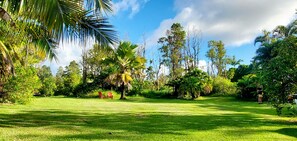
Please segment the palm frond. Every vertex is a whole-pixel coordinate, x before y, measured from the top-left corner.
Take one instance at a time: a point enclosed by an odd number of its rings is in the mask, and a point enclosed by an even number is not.
[[[1,80],[6,79],[6,77],[10,74],[14,74],[15,70],[14,72],[14,67],[13,60],[10,54],[9,50],[1,40],[0,42],[0,78]]]
[[[95,9],[93,10],[97,13],[108,12],[112,12],[112,5],[111,0],[86,0],[87,6],[86,8],[89,9]]]
[[[102,44],[103,45],[113,44],[117,42],[117,38],[116,33],[112,28],[113,28],[113,26],[109,24],[106,18],[99,18],[94,15],[88,15],[86,12],[86,16],[82,17],[84,18],[79,21],[79,29],[78,34],[82,40],[83,40],[88,37],[94,37],[98,43]]]

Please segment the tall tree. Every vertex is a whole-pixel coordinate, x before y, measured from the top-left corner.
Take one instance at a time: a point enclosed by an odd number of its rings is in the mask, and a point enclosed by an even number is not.
[[[69,65],[70,66],[66,66],[63,76],[64,80],[64,85],[66,89],[67,87],[67,94],[71,95],[74,93],[72,93],[76,86],[81,83],[81,71],[78,63],[74,61],[71,61]]]
[[[206,55],[211,61],[212,65],[212,71],[214,74],[214,65],[217,71],[217,75],[219,76],[223,76],[223,70],[225,67],[226,49],[225,51],[224,43],[221,41],[216,41],[212,40],[208,42],[208,45],[209,49]]]
[[[121,99],[126,99],[125,94],[126,88],[131,86],[130,83],[133,79],[133,75],[138,71],[145,68],[144,64],[145,64],[146,59],[142,57],[137,55],[136,52],[137,45],[134,45],[129,42],[121,42],[116,50],[114,50],[114,54],[110,56],[104,60],[104,63],[109,64],[113,69],[113,71],[106,80],[108,82],[115,85],[120,88],[121,94],[120,100]]]
[[[258,70],[259,75],[261,75],[260,79],[267,96],[273,105],[276,109],[278,114],[281,114],[282,109],[288,101],[287,99],[288,95],[296,93],[297,87],[296,83],[297,81],[297,70],[296,66],[297,62],[297,47],[296,43],[297,41],[297,37],[293,36],[289,36],[283,40],[280,40],[271,44],[271,46],[274,46],[272,52],[272,58],[264,62],[262,66]]]
[[[198,68],[199,62],[199,58],[200,48],[202,40],[202,33],[201,31],[196,29],[197,28],[193,28],[193,29],[187,31],[186,40],[186,45],[184,49],[185,51],[184,60],[185,58],[185,66],[186,70],[190,70],[196,68]]]
[[[55,79],[52,74],[50,68],[50,67],[44,65],[40,68],[39,69],[37,74],[42,84],[41,88],[39,90],[40,94],[44,96],[52,96],[54,93],[56,88]]]
[[[63,67],[60,66],[57,71],[56,75],[55,79],[56,77],[56,84],[57,88],[55,93],[59,95],[62,94],[62,93],[64,89],[64,82],[63,78],[64,72]]]
[[[160,50],[163,54],[163,59],[162,61],[164,65],[169,66],[170,70],[170,74],[172,79],[176,79],[177,77],[181,76],[182,68],[182,60],[183,62],[182,56],[182,52],[181,52],[184,47],[185,43],[186,32],[184,31],[182,26],[178,23],[174,23],[171,27],[171,29],[167,31],[166,36],[159,39],[158,44],[159,42],[162,46],[160,49]]]
[[[85,64],[87,69],[86,71],[86,75],[87,75],[89,79],[95,79],[101,75],[102,75],[105,70],[108,66],[103,64],[103,62],[102,61],[112,55],[113,55],[113,49],[109,46],[97,44],[95,44],[92,46],[94,47],[89,50],[88,50],[86,59]]]
[[[174,81],[183,74],[181,73],[185,70],[182,67],[183,59],[184,61],[182,54],[182,49],[184,48],[186,39],[186,33],[180,23],[175,23],[171,26],[171,30],[167,30],[166,37],[163,37],[159,39],[158,43],[162,45],[160,49],[158,50],[160,50],[162,54],[163,60],[161,60],[159,68],[161,65],[168,66],[170,70],[170,76],[172,81]],[[172,83],[174,88],[174,95],[177,96],[178,94],[178,86],[173,84],[178,84],[176,83]]]

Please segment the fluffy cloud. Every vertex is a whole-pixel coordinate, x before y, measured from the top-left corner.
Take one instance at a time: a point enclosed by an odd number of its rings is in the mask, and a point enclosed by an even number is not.
[[[47,61],[42,64],[49,66],[50,66],[53,73],[56,73],[59,66],[62,66],[64,68],[69,65],[70,62],[74,60],[78,63],[80,63],[81,59],[82,49],[83,51],[83,46],[87,45],[86,46],[86,48],[89,49],[92,47],[94,43],[94,39],[89,39],[86,41],[86,45],[85,43],[73,42],[68,41],[62,42],[61,40],[60,45],[60,46],[56,51],[58,54],[58,60],[54,60],[51,62],[47,60]]]
[[[204,60],[199,60],[199,63],[198,68],[205,72],[207,72],[207,62]]]
[[[206,0],[208,1],[200,0],[175,0],[175,10],[177,11],[177,15],[173,18],[164,20],[160,25],[153,33],[148,41],[150,46],[155,45],[159,37],[164,36],[166,30],[175,22],[182,23],[184,27],[194,27],[201,29],[205,37],[217,40],[221,40],[230,46],[239,46],[252,41],[257,35],[261,33],[263,29],[271,30],[278,25],[287,25],[294,17],[295,11],[297,4],[296,0],[248,0]]]
[[[148,0],[121,0],[115,3],[113,3],[113,10],[115,15],[120,12],[123,11],[130,11],[129,18],[133,18],[134,15],[138,13],[142,5],[143,5],[148,2],[150,1]]]

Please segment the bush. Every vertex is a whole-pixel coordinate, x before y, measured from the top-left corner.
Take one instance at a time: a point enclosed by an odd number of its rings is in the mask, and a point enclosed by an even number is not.
[[[35,68],[31,67],[17,67],[16,70],[16,75],[11,77],[5,85],[4,83],[4,90],[7,94],[7,96],[5,99],[5,100],[13,103],[26,104],[30,102],[35,92],[41,87],[41,83],[37,75],[37,72]]]
[[[257,90],[258,80],[256,75],[254,74],[250,74],[243,76],[242,79],[238,80],[238,81],[237,85],[239,89],[238,96],[240,99],[249,100],[256,100],[257,98]]]
[[[84,97],[84,95],[86,95],[91,92],[92,92],[97,89],[98,89],[98,85],[97,85],[94,83],[85,83],[87,84],[80,83],[80,84],[76,86],[73,90],[73,91],[72,93],[70,89],[65,89],[65,87],[63,93],[66,94],[73,93],[74,96],[79,97]]]
[[[208,95],[213,91],[213,87],[212,83],[207,83],[209,84],[205,84],[202,90],[202,91],[201,95],[205,95],[204,96]]]
[[[192,99],[198,98],[202,92],[207,94],[211,92],[212,88],[211,84],[210,84],[212,81],[211,77],[208,76],[208,74],[198,69],[194,69],[183,76],[179,82],[179,90],[183,97],[189,95],[190,95]]]
[[[113,90],[108,90],[100,89],[96,88],[98,89],[95,89],[84,94],[85,95],[80,95],[80,97],[85,98],[98,98],[99,97],[98,92],[102,92],[103,96],[104,94],[106,97],[108,92],[112,92],[112,93],[114,97],[114,98],[120,95],[115,91]]]
[[[216,77],[213,81],[213,90],[212,94],[223,96],[226,96],[235,95],[237,91],[236,83],[231,82],[230,80],[222,77]]]
[[[131,86],[132,84],[132,89],[128,91],[127,96],[135,96],[139,94],[141,94],[141,90],[143,89],[144,82],[142,82],[138,80],[137,81],[136,79],[132,81]]]
[[[44,96],[53,96],[57,87],[56,88],[55,79],[54,77],[47,77],[49,78],[44,78],[43,83],[42,81],[42,86],[39,91],[40,91],[40,94]]]
[[[148,98],[176,98],[174,97],[173,97],[172,90],[168,89],[164,89],[162,90],[157,91],[155,90],[143,90],[141,94],[141,96]]]

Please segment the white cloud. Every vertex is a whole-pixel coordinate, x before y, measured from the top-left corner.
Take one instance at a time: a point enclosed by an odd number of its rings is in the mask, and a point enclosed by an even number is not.
[[[162,64],[160,67],[160,70],[158,75],[160,76],[161,74],[165,75],[169,75],[170,73],[169,67],[166,66]]]
[[[85,45],[86,45],[86,49],[90,49],[93,45],[94,43],[94,39],[87,39],[86,42],[86,44],[77,42],[71,41],[60,42],[59,47],[56,51],[58,55],[58,59],[57,62],[54,60],[51,62],[47,60],[48,61],[44,62],[44,65],[50,66],[52,71],[54,74],[56,73],[58,68],[61,66],[64,68],[69,65],[71,61],[75,60],[78,64],[79,62],[80,64],[83,47]]]
[[[174,22],[180,22],[185,27],[190,27],[194,26],[202,30],[204,37],[216,40],[222,40],[226,45],[239,46],[252,41],[257,35],[261,33],[263,29],[271,30],[278,25],[286,25],[294,18],[295,10],[297,7],[297,1],[295,0],[247,0],[206,0],[208,1],[200,0],[175,0],[175,8],[178,13],[174,18],[164,20],[157,29],[156,29],[148,40],[148,45],[156,45],[158,38],[162,37]]]
[[[207,62],[204,60],[199,60],[199,63],[198,68],[205,72],[207,72]]]
[[[120,12],[125,11],[130,11],[129,18],[133,18],[134,15],[138,13],[141,7],[142,6],[151,0],[121,0],[115,3],[113,3],[113,10],[115,15]]]

